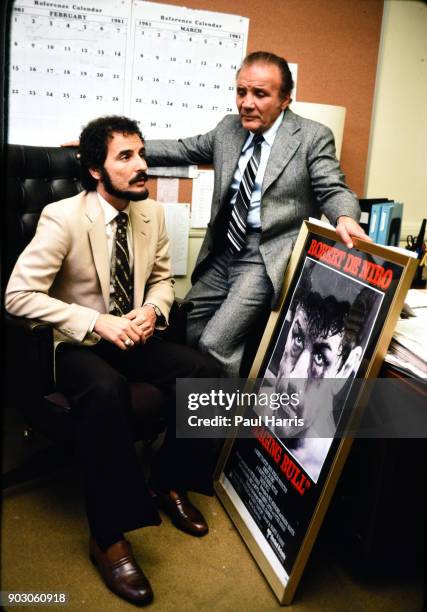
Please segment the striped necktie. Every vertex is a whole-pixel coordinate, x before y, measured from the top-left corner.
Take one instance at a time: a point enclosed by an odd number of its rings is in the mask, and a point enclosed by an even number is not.
[[[231,215],[227,232],[227,236],[229,243],[229,248],[232,253],[237,253],[241,251],[245,245],[246,241],[246,224],[249,207],[254,184],[261,157],[261,148],[264,137],[260,134],[255,134],[252,143],[254,147],[253,153],[246,166],[239,188],[234,206]]]
[[[114,293],[113,297],[114,303],[111,313],[117,316],[121,316],[132,310],[133,294],[132,280],[130,272],[128,244],[127,239],[127,230],[128,216],[125,212],[120,212],[116,219],[115,256],[113,282]]]

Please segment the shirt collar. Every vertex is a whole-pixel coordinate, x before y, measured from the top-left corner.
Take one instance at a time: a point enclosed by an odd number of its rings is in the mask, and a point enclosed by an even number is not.
[[[114,219],[119,215],[119,211],[108,202],[103,197],[98,191],[97,193],[98,199],[103,211],[105,221],[105,225],[108,225]],[[124,212],[129,215],[130,209],[130,202],[122,212]]]
[[[282,111],[276,119],[270,128],[264,132],[263,131],[263,136],[266,143],[271,147],[273,144],[276,135],[284,116],[284,111]],[[246,151],[251,145],[255,134],[254,132],[249,132],[249,133],[242,150],[242,153]]]

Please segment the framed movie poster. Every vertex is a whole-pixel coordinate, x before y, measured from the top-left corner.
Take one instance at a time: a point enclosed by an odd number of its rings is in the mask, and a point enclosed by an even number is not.
[[[279,308],[272,312],[255,359],[246,388],[249,397],[265,399],[246,406],[244,414],[245,435],[237,434],[225,444],[215,476],[215,490],[281,603],[286,605],[291,602],[352,443],[347,431],[353,431],[367,398],[363,383],[378,374],[417,264],[411,254],[355,239],[352,250],[341,243],[331,226],[310,220],[303,223],[285,277]]]

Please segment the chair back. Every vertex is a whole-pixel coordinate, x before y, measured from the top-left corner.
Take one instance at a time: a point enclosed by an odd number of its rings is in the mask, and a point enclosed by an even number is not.
[[[19,254],[33,238],[42,209],[49,203],[73,196],[83,190],[80,180],[80,166],[77,156],[77,147],[49,147],[9,144],[6,151],[7,158],[6,219],[6,250],[4,276],[8,278]]]

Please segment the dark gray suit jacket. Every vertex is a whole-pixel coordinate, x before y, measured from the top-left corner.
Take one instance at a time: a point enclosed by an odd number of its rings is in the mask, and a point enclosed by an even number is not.
[[[273,144],[262,185],[261,220],[262,229],[260,249],[268,275],[274,287],[273,305],[279,297],[286,267],[302,221],[310,216],[320,217],[322,211],[334,225],[339,215],[347,215],[357,219],[360,213],[357,197],[347,186],[335,154],[334,138],[330,129],[321,124],[298,116],[287,108]],[[193,284],[204,269],[204,264],[214,249],[214,225],[222,206],[227,205],[227,195],[248,131],[242,128],[238,115],[228,115],[212,130],[205,134],[176,141],[172,140],[146,141],[148,165],[161,166],[191,164],[213,164],[215,173],[214,189],[211,211],[211,217],[192,277]]]

